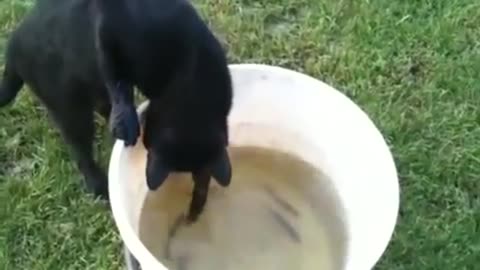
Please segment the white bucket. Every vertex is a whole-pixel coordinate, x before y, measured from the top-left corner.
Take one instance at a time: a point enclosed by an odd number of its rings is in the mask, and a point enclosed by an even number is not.
[[[385,250],[390,240],[396,223],[399,205],[399,187],[395,165],[391,154],[381,134],[366,114],[346,96],[326,84],[303,74],[277,67],[253,64],[239,64],[230,66],[234,87],[234,98],[233,107],[229,118],[230,132],[230,145],[235,146],[256,146],[285,151],[299,157],[320,170],[328,176],[342,206],[341,220],[346,232],[344,249],[337,252],[342,262],[334,269],[349,270],[371,270]],[[149,192],[144,178],[132,179],[130,172],[132,164],[132,156],[144,155],[143,146],[125,149],[122,141],[117,141],[112,152],[109,170],[109,192],[114,219],[126,248],[137,260],[143,270],[168,270],[145,246],[139,238],[139,222],[141,210],[146,197]],[[136,269],[131,262],[127,257],[129,269]],[[138,108],[142,112],[148,104],[144,103]]]

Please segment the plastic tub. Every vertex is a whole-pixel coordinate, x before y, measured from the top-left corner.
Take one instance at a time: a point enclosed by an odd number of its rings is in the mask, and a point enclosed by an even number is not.
[[[394,161],[384,138],[369,118],[359,107],[343,94],[322,82],[308,76],[284,68],[254,64],[230,65],[234,86],[234,103],[229,119],[231,147],[260,147],[290,154],[322,172],[328,180],[320,185],[311,187],[310,191],[316,199],[315,207],[324,208],[317,211],[330,222],[329,239],[337,242],[337,246],[329,252],[333,262],[329,269],[358,270],[372,269],[387,247],[396,223],[399,205],[399,185]],[[158,260],[140,239],[140,221],[145,201],[153,193],[148,191],[143,173],[145,157],[145,150],[140,142],[135,148],[124,148],[122,141],[117,141],[112,151],[109,169],[109,191],[113,215],[125,247],[128,269],[137,269],[129,253],[136,259],[143,270],[167,270],[167,263]],[[148,103],[143,103],[138,110],[143,111]],[[332,210],[333,203],[340,206]],[[272,174],[277,170],[271,169]]]

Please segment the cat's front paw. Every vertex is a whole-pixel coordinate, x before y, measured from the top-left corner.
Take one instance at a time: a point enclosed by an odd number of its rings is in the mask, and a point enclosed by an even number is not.
[[[125,146],[133,146],[135,145],[140,134],[140,126],[138,117],[137,113],[133,104],[129,105],[125,104],[117,104],[112,107],[110,122],[110,129],[113,135],[116,139],[120,139],[124,141]]]

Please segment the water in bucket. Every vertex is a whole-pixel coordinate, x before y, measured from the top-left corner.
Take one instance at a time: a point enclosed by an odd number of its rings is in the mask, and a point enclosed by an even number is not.
[[[233,169],[233,176],[231,184],[228,188],[219,187],[213,180],[205,209],[196,223],[189,225],[184,224],[184,218],[189,206],[193,184],[189,174],[181,174],[173,176],[156,191],[148,193],[141,212],[139,228],[140,238],[153,255],[171,270],[237,270],[252,269],[275,270],[334,270],[342,268],[347,239],[342,216],[342,208],[326,176],[308,164],[290,155],[266,149],[251,147],[231,147],[229,151]],[[143,172],[140,165],[139,173]]]

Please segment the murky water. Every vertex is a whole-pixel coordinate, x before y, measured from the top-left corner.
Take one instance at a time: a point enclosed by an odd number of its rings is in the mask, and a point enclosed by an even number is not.
[[[192,188],[192,183],[189,176],[177,176],[167,181],[158,191],[148,193],[140,218],[140,237],[148,249],[171,270],[240,270],[251,269],[274,270],[333,270],[342,269],[346,240],[341,208],[327,178],[308,164],[289,155],[259,148],[231,148],[230,152],[233,169],[232,185],[227,188],[219,187],[213,180],[207,204],[197,223],[190,225],[183,223],[183,216],[188,210]]]

